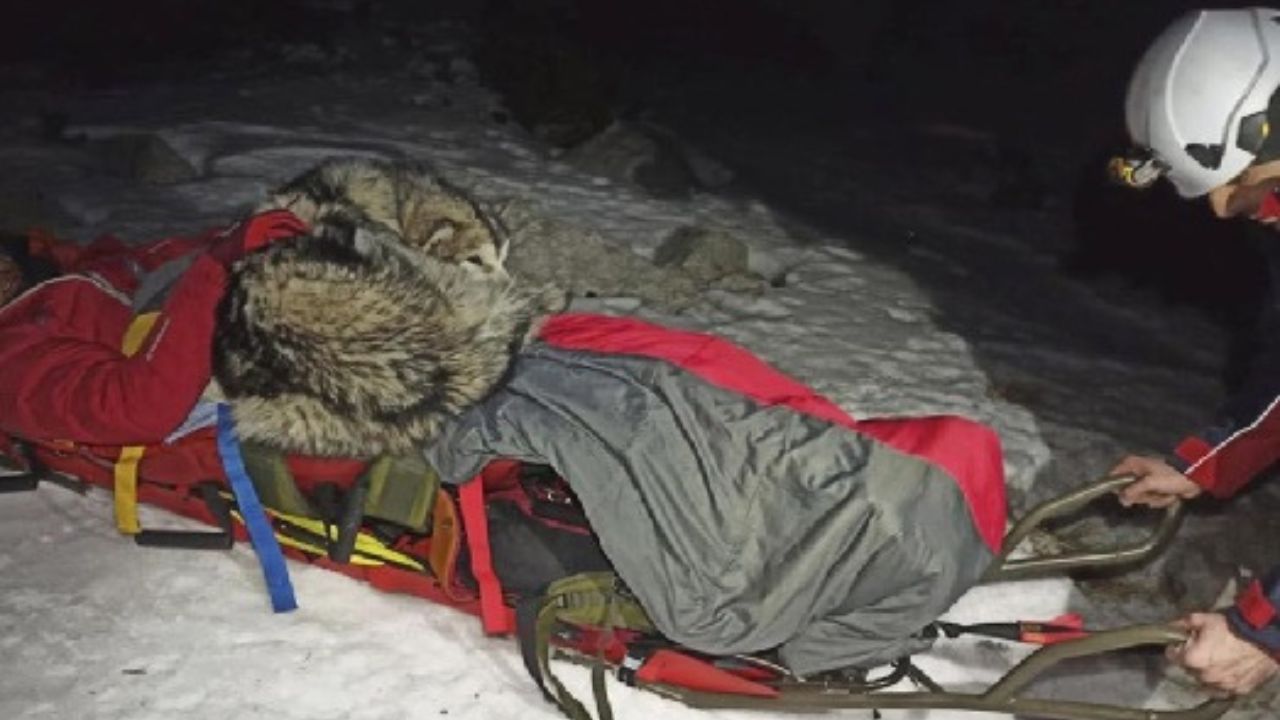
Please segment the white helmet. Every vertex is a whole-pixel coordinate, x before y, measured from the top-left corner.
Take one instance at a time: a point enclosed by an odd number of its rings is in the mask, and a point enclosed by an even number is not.
[[[1164,173],[1184,198],[1198,197],[1231,180],[1257,160],[1268,134],[1267,109],[1280,81],[1280,11],[1266,8],[1230,10],[1202,10],[1180,17],[1155,40],[1138,64],[1131,79],[1126,98],[1126,121],[1130,138],[1149,153],[1144,164],[1131,164],[1126,180],[1133,184],[1143,184]]]

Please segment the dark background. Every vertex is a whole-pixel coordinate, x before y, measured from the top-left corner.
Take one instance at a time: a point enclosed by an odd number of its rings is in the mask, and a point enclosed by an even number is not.
[[[928,127],[975,141],[999,165],[1011,209],[1053,207],[1072,240],[1061,256],[1062,270],[1085,277],[1116,276],[1174,302],[1196,305],[1231,328],[1245,350],[1267,281],[1256,240],[1242,224],[1214,222],[1201,203],[1180,202],[1167,188],[1137,194],[1108,187],[1102,172],[1107,156],[1124,144],[1122,102],[1128,73],[1148,42],[1175,16],[1193,7],[1236,7],[1237,3],[1170,0],[937,0],[840,2],[824,0],[451,0],[115,0],[103,2],[27,2],[6,7],[0,40],[4,82],[80,92],[157,82],[189,82],[206,72],[262,74],[301,72],[280,62],[282,49],[298,43],[365,48],[343,62],[394,66],[398,49],[412,47],[415,23],[453,19],[486,84],[500,93],[511,119],[535,132],[551,146],[573,147],[620,117],[659,121],[714,151],[726,132],[775,141],[774,157],[758,162],[742,149],[720,153],[749,187],[812,223],[864,227],[876,193],[866,193],[857,215],[806,205],[806,183],[778,180],[779,152],[839,176],[843,157],[867,161],[855,177],[830,177],[830,182],[869,185],[866,167],[898,187],[918,182],[922,202],[947,195],[947,178],[973,157],[918,140],[915,130]]]
[[[468,20],[484,40],[526,53],[527,60],[558,45],[563,55],[591,57],[600,73],[624,72],[610,81],[635,94],[678,67],[691,82],[714,72],[781,75],[797,85],[832,83],[816,101],[866,113],[909,113],[979,124],[1023,137],[1062,133],[1067,144],[1102,140],[1114,128],[1127,72],[1147,41],[1171,19],[1188,8],[1239,5],[1208,0],[1056,0],[1047,3],[1012,0],[830,2],[825,0],[490,0],[432,2],[425,0],[119,0],[15,3],[5,10],[0,60],[41,60],[72,82],[103,83],[125,79],[149,63],[202,62],[236,47],[268,47],[274,43],[304,40],[326,42],[390,17],[453,17]]]

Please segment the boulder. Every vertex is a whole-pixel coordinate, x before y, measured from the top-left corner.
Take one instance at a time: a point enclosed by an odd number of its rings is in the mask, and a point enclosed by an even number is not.
[[[94,140],[91,144],[105,172],[116,177],[123,177],[154,185],[167,185],[190,181],[200,177],[200,172],[161,137],[154,134],[124,134]]]

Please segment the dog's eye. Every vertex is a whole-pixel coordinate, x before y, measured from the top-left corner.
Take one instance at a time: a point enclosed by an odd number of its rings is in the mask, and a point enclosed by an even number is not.
[[[478,266],[484,265],[482,257],[478,255],[472,255],[465,258],[465,262],[471,264]]]

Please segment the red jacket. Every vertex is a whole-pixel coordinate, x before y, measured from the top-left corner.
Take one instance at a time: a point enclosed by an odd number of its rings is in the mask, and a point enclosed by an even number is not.
[[[1175,454],[1184,464],[1184,473],[1217,498],[1228,498],[1234,495],[1253,479],[1280,460],[1280,398],[1275,398],[1252,422],[1237,428],[1227,428],[1188,437],[1181,441],[1175,450]]]
[[[277,212],[258,215],[228,229],[211,231],[193,238],[171,238],[132,248],[114,238],[101,239],[84,248],[59,242],[44,250],[67,274],[36,286],[0,308],[0,432],[35,441],[101,445],[158,444],[185,420],[209,382],[216,309],[226,283],[225,261],[274,240],[299,234],[303,226],[290,214]],[[124,335],[135,315],[133,299],[146,275],[186,256],[192,260],[169,290],[153,326],[132,355],[123,352]],[[49,242],[47,238],[34,236],[33,245]]]

